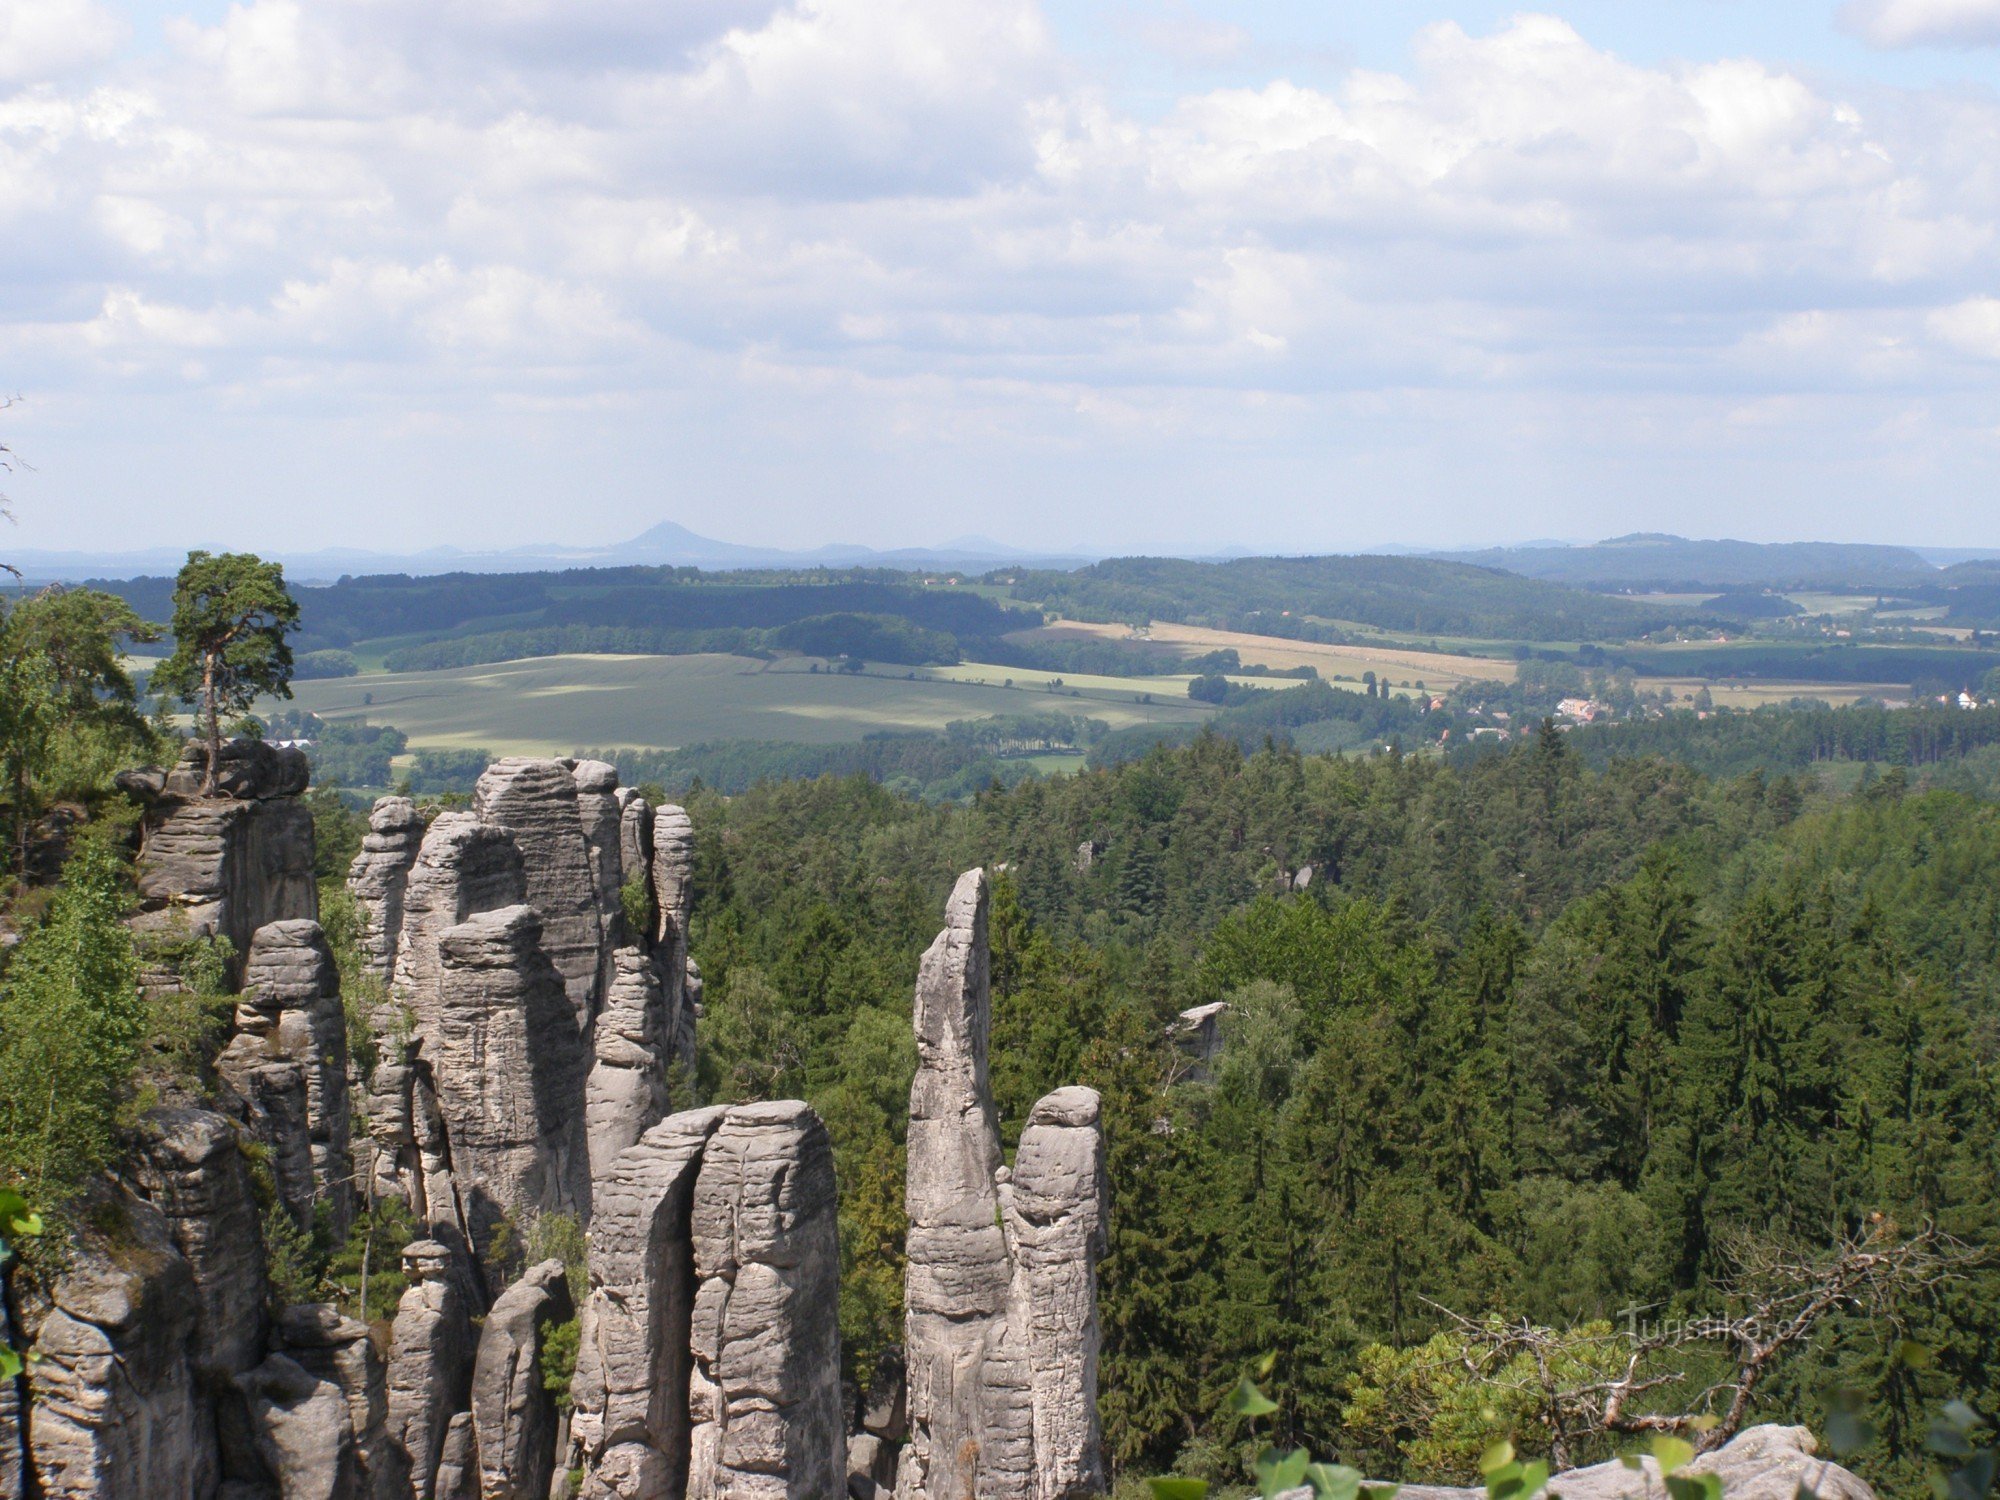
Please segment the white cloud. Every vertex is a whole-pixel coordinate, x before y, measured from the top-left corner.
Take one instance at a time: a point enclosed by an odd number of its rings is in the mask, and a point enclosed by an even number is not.
[[[1973,47],[2000,45],[2000,0],[1850,0],[1840,13],[1843,25],[1873,45],[1888,48],[1926,46]]]
[[[78,393],[115,421],[121,392],[184,389],[330,420],[394,397],[400,430],[474,433],[479,419],[584,422],[588,413],[697,402],[697,432],[761,434],[728,450],[875,453],[918,441],[1077,456],[1141,433],[1302,453],[1338,430],[1387,444],[1356,473],[1437,466],[1432,423],[1466,421],[1519,456],[1560,441],[1564,404],[1592,399],[1594,429],[1645,449],[1744,429],[1728,412],[1784,410],[1789,432],[1862,393],[1968,389],[1966,354],[1991,357],[1990,267],[2000,253],[2000,107],[1983,97],[1875,89],[1846,95],[1754,58],[1643,66],[1599,48],[1561,19],[1526,14],[1482,35],[1448,22],[1422,30],[1407,71],[1191,91],[1154,116],[1124,111],[1062,56],[1034,0],[714,0],[669,7],[621,0],[242,0],[216,26],[181,26],[173,60],[0,97],[0,357],[10,385]],[[958,473],[970,493],[1007,469],[989,453]],[[1926,441],[1954,420],[1945,401]]]
[[[122,39],[126,28],[110,13],[90,0],[13,0],[0,7],[0,89],[54,79],[107,59]]]
[[[1930,331],[1944,342],[1966,353],[1986,359],[2000,361],[2000,297],[1984,295],[1969,298],[1955,305],[1932,312],[1927,321]]]

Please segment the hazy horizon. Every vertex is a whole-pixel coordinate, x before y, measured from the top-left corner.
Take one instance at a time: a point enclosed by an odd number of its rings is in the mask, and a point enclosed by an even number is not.
[[[41,0],[0,13],[0,393],[19,393],[0,435],[33,469],[6,476],[12,550],[138,551],[204,539],[270,551],[609,546],[665,519],[741,545],[928,547],[971,531],[1044,553],[1354,552],[1389,546],[1463,548],[1632,533],[1970,548],[1992,542],[2000,430],[2000,0],[1843,0],[1390,4],[1333,15],[1299,0],[697,0],[668,8],[638,0]]]

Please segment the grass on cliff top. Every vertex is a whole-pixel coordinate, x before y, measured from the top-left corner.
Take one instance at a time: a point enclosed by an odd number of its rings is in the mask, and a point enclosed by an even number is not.
[[[874,731],[937,730],[952,720],[1056,711],[1103,719],[1116,728],[1148,722],[1195,723],[1214,711],[1185,697],[1187,677],[1082,679],[1051,694],[1043,676],[987,666],[985,682],[955,680],[920,668],[872,667],[865,676],[811,669],[811,661],[795,658],[771,662],[710,653],[696,656],[558,656],[423,673],[377,674],[295,683],[292,706],[331,718],[362,718],[404,730],[413,747],[484,748],[499,754],[567,754],[582,746],[665,748],[729,739],[830,743],[857,740]],[[1012,675],[1016,688],[993,685]]]

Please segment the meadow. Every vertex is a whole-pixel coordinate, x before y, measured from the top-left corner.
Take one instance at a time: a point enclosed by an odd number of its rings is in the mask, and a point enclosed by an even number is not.
[[[1197,723],[1214,711],[1185,697],[1186,678],[1065,680],[1060,692],[1048,691],[1045,678],[989,667],[965,674],[964,668],[842,673],[802,657],[768,661],[711,653],[692,656],[556,656],[429,672],[381,673],[295,683],[292,706],[330,718],[362,718],[403,729],[414,747],[483,748],[499,753],[566,754],[583,745],[661,749],[722,740],[772,740],[836,744],[879,731],[935,731],[954,720],[1058,710],[1104,720],[1116,729],[1142,723]],[[1000,686],[1012,674],[1016,687]]]

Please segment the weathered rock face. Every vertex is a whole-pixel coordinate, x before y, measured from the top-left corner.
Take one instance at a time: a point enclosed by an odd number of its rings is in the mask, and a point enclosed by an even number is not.
[[[715,1107],[672,1115],[647,1131],[595,1182],[595,1211],[590,1238],[590,1290],[583,1313],[571,1432],[586,1458],[585,1496],[646,1500],[683,1493],[688,1466],[690,1339],[695,1287],[692,1219],[695,1187],[708,1141],[728,1111]]]
[[[1102,1439],[1096,1404],[1100,1332],[1097,1314],[1097,1268],[1106,1249],[1105,1216],[1108,1196],[1098,1094],[1088,1088],[1068,1087],[1046,1096],[1033,1107],[1021,1138],[1011,1179],[1002,1189],[1002,1208],[1015,1270],[1008,1311],[1009,1340],[1025,1359],[1030,1391],[1036,1497],[1090,1496],[1103,1491]]]
[[[305,1304],[287,1308],[277,1320],[277,1350],[314,1378],[336,1388],[344,1401],[355,1454],[358,1487],[349,1493],[372,1500],[403,1500],[411,1494],[410,1468],[401,1445],[393,1441],[387,1427],[388,1391],[385,1367],[364,1323],[343,1316],[326,1304]]]
[[[997,1321],[1004,1317],[1012,1279],[994,1179],[1002,1160],[988,1074],[990,1007],[987,929],[987,883],[982,870],[961,876],[947,906],[947,925],[922,958],[913,1013],[920,1059],[913,1085],[908,1141],[906,1339],[912,1430],[899,1475],[900,1493],[918,1500],[980,1493],[973,1485],[988,1438],[984,1389],[985,1355]]]
[[[298,1169],[299,1143],[283,1129],[268,1139],[253,1122],[252,1136],[270,1146],[279,1195],[302,1228],[311,1228],[316,1203],[327,1204],[332,1232],[343,1237],[352,1218],[351,1116],[346,1028],[337,967],[317,922],[298,920],[268,924],[253,935],[235,1021],[236,1032],[217,1067],[234,1086],[240,1076],[253,1092],[270,1079],[274,1091],[288,1066],[298,1079],[306,1172],[301,1179]]]
[[[480,821],[510,831],[522,854],[526,876],[525,900],[542,914],[542,944],[564,982],[573,1011],[573,1025],[581,1031],[595,1013],[603,933],[597,885],[582,824],[577,783],[566,761],[512,757],[498,761],[478,778],[473,807]]]
[[[620,810],[620,847],[622,872],[626,880],[643,875],[650,902],[652,896],[652,876],[654,811],[649,801],[634,789],[620,788],[615,794]],[[644,933],[630,934],[631,938],[650,938],[656,930],[657,914]]]
[[[251,1444],[264,1472],[287,1500],[352,1500],[363,1493],[363,1480],[357,1443],[344,1393],[334,1382],[319,1378],[282,1353],[273,1353],[257,1367],[234,1377],[234,1385],[243,1398]]]
[[[387,1384],[386,1430],[389,1439],[404,1455],[415,1500],[432,1500],[451,1417],[468,1407],[475,1346],[468,1311],[452,1270],[451,1249],[435,1241],[419,1240],[404,1248],[403,1269],[410,1283],[400,1302],[392,1332]]]
[[[661,949],[677,946],[680,952],[685,952],[686,925],[692,901],[692,881],[694,858],[694,832],[691,819],[683,808],[669,804],[655,808],[652,827],[652,877],[660,924],[654,936]]]
[[[415,1014],[418,1037],[425,1037],[434,1021],[438,975],[437,943],[441,934],[474,914],[522,903],[526,887],[521,852],[507,831],[484,824],[470,813],[441,813],[425,834],[405,886],[403,923],[398,943],[393,994]]]
[[[912,1089],[907,1200],[909,1214],[906,1341],[910,1437],[898,1468],[896,1494],[906,1500],[958,1500],[962,1496],[1060,1500],[1102,1492],[1103,1480],[1095,1404],[1097,1362],[1096,1267],[1104,1246],[1105,1194],[1097,1096],[1090,1089],[1060,1089],[1034,1106],[1012,1174],[1004,1170],[988,1075],[990,1011],[986,877],[975,870],[961,877],[948,903],[946,927],[923,957],[914,1007],[920,1064]]]
[[[586,759],[573,762],[571,773],[577,789],[578,813],[597,899],[601,933],[614,942],[623,923],[620,890],[627,875],[623,854],[623,811],[616,768],[606,762]],[[641,934],[629,934],[622,940],[633,941]]]
[[[696,1063],[696,1025],[701,983],[689,953],[688,928],[693,892],[694,836],[692,822],[685,810],[669,803],[656,809],[653,817],[651,878],[656,924],[652,945],[655,965],[660,976],[667,1020],[666,1049],[676,1077],[692,1080]]]
[[[142,908],[134,923],[136,930],[225,936],[240,963],[255,930],[273,921],[318,917],[311,814],[297,798],[306,786],[308,770],[304,755],[248,740],[225,742],[221,790],[213,797],[199,793],[207,750],[193,741],[172,770],[126,773],[118,783],[147,800],[137,871]]]
[[[558,1415],[553,1394],[544,1386],[541,1358],[550,1329],[575,1315],[561,1262],[550,1260],[531,1268],[499,1297],[488,1314],[479,1341],[472,1384],[471,1403],[481,1500],[547,1500],[554,1469]]]
[[[425,833],[424,819],[410,798],[391,796],[375,801],[362,847],[350,867],[346,884],[367,917],[368,927],[361,940],[366,971],[387,985],[394,975],[404,912],[404,892]]]
[[[450,1175],[462,1223],[474,1248],[484,1247],[503,1215],[524,1227],[546,1212],[589,1215],[589,1161],[582,1117],[587,1063],[560,977],[544,952],[542,919],[534,908],[519,905],[477,914],[440,934],[437,1016],[423,1047],[448,1143]]]
[[[266,1263],[260,1221],[248,1168],[234,1123],[222,1115],[195,1109],[168,1108],[151,1111],[142,1122],[140,1152],[133,1175],[163,1216],[169,1237],[192,1272],[195,1323],[194,1360],[200,1371],[230,1376],[252,1368],[263,1358],[265,1342]]]
[[[845,1441],[839,1372],[837,1210],[830,1138],[817,1115],[804,1103],[788,1101],[732,1107],[711,1136],[695,1186],[692,1224],[696,1289],[691,1332],[694,1366],[690,1379],[690,1497],[781,1496],[796,1500],[839,1495],[845,1484]]]
[[[593,1064],[586,1089],[586,1112],[592,1181],[602,1176],[619,1154],[668,1113],[668,1019],[658,974],[650,958],[634,946],[615,950],[615,974],[595,1026]]]
[[[186,1500],[216,1480],[211,1427],[200,1405],[191,1353],[197,1312],[193,1274],[171,1240],[165,1219],[151,1203],[127,1198],[116,1201],[121,1243],[117,1253],[83,1245],[50,1292],[50,1304],[28,1330],[39,1358],[33,1377],[29,1453],[44,1495],[54,1500],[96,1500],[114,1495],[131,1500]]]

